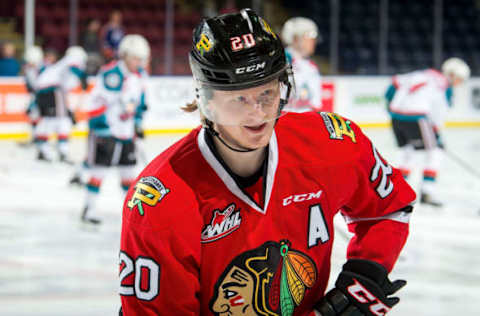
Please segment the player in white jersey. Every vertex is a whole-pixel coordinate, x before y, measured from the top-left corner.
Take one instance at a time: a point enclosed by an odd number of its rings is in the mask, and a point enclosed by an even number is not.
[[[68,162],[68,140],[72,125],[72,117],[69,111],[67,101],[67,93],[74,88],[80,83],[84,91],[87,87],[85,69],[86,65],[87,55],[81,46],[71,46],[66,52],[64,57],[54,64],[47,67],[44,71],[40,73],[35,82],[34,88],[36,93],[36,99],[41,118],[36,129],[36,135],[38,150],[38,159],[50,161],[53,159],[53,153],[48,143],[48,138],[56,132],[58,141],[57,143],[60,161]]]
[[[30,100],[26,110],[26,114],[28,117],[30,123],[32,131],[32,136],[35,135],[35,131],[39,118],[39,113],[38,108],[36,104],[34,84],[36,79],[41,71],[44,69],[43,62],[44,55],[41,47],[37,46],[31,46],[25,51],[24,58],[25,62],[24,69],[25,79],[25,83],[27,90],[30,95]],[[33,136],[33,140],[35,137]]]
[[[143,137],[141,126],[142,116],[147,107],[145,101],[145,87],[148,76],[144,70],[150,56],[150,47],[145,38],[139,35],[127,35],[122,40],[119,47],[119,61],[114,61],[102,68],[97,76],[96,84],[90,95],[88,153],[89,179],[86,186],[87,194],[85,206],[81,217],[82,221],[99,225],[100,219],[91,216],[95,211],[95,207],[101,184],[109,167],[118,166],[121,179],[121,185],[126,193],[135,176],[136,155],[135,142],[135,137]]]
[[[320,73],[317,65],[310,58],[314,53],[319,34],[315,22],[307,18],[301,17],[295,17],[288,20],[284,25],[281,33],[283,42],[287,45],[286,52],[287,59],[292,66],[294,73],[296,88],[295,101],[284,110],[298,112],[313,111],[320,111],[322,107],[322,82]]]
[[[425,150],[425,162],[423,170],[423,180],[421,188],[420,202],[436,206],[442,206],[442,202],[438,199],[435,189],[436,178],[438,172],[443,145],[440,135],[440,130],[443,126],[445,117],[452,101],[453,87],[462,83],[470,77],[470,69],[464,61],[458,58],[450,58],[443,63],[441,72],[434,69],[420,70],[405,74],[394,76],[391,84],[387,90],[386,95],[389,113],[392,119],[392,126],[400,151],[399,166],[404,177],[408,177],[411,171],[413,154],[414,150]]]

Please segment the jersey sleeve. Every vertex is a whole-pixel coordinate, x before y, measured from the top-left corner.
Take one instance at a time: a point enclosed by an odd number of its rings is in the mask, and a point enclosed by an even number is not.
[[[136,126],[140,126],[143,120],[144,113],[146,112],[148,108],[146,103],[145,101],[146,97],[145,95],[145,91],[142,91],[140,98],[140,102],[139,103],[136,107],[134,115],[134,122]]]
[[[394,84],[393,83],[388,86],[386,91],[385,94],[385,98],[387,107],[387,111],[390,111],[390,104],[394,97],[396,92],[396,88]]]
[[[35,92],[34,85],[35,77],[36,77],[34,69],[33,69],[30,67],[26,67],[25,72],[25,83],[27,90],[29,93],[33,93]]]
[[[90,131],[93,131],[98,134],[104,134],[106,137],[108,133],[108,125],[106,115],[105,113],[107,109],[107,100],[105,99],[104,88],[103,89],[104,83],[103,77],[100,73],[96,78],[95,84],[92,90],[89,94],[87,101],[86,112],[87,114],[88,124]]]
[[[381,264],[391,271],[407,239],[409,226],[409,219],[412,209],[411,205],[415,199],[415,193],[404,179],[399,171],[391,166],[381,155],[377,149],[355,123],[349,124],[356,135],[358,152],[353,162],[352,171],[353,190],[351,195],[342,209],[342,213],[346,220],[350,231],[354,234],[348,246],[347,257],[373,260]]]
[[[87,107],[88,112],[89,116],[95,116],[95,114],[100,114],[98,110],[103,107],[105,106],[105,101],[103,97],[102,97],[104,90],[104,82],[102,74],[100,72],[100,74],[96,76],[95,83],[94,87],[93,88],[89,94],[89,97]],[[89,113],[92,112],[95,111],[95,113]]]
[[[85,71],[83,69],[76,65],[71,65],[70,68],[71,73],[77,77],[80,82],[82,90],[86,91],[88,86],[87,79],[87,75]]]
[[[120,255],[120,291],[123,315],[127,316],[154,315],[161,315],[168,311],[175,311],[175,315],[200,315],[199,293],[200,289],[199,275],[200,263],[200,246],[201,220],[195,200],[185,185],[177,185],[176,181],[167,176],[163,177],[141,175],[134,186],[130,190],[125,200],[123,210]]]
[[[441,88],[437,86],[431,93],[431,110],[429,114],[430,121],[437,130],[442,129],[449,110],[451,106],[452,95],[452,91],[450,87],[446,89]]]
[[[134,121],[136,126],[140,126],[142,124],[144,113],[147,111],[148,107],[146,101],[146,86],[148,77],[145,72],[146,71],[141,70],[142,78],[142,91],[140,97],[140,101],[136,107],[135,110],[134,117]]]

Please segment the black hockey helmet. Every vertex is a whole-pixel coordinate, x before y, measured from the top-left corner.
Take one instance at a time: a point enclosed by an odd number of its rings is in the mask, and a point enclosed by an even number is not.
[[[288,67],[283,46],[279,38],[271,29],[267,22],[250,9],[243,9],[239,13],[227,14],[203,20],[193,32],[193,46],[190,55],[190,65],[195,79],[219,90],[234,90],[257,86],[269,81],[283,73]]]
[[[246,89],[262,85],[277,79],[280,81],[282,91],[280,101],[280,110],[286,104],[294,87],[293,74],[286,58],[284,48],[278,35],[273,32],[267,22],[250,9],[243,9],[238,13],[226,14],[211,18],[205,19],[196,27],[193,33],[193,46],[189,56],[190,65],[196,84],[196,96],[202,112],[210,119],[205,106],[211,96],[212,90],[225,90],[229,91]]]

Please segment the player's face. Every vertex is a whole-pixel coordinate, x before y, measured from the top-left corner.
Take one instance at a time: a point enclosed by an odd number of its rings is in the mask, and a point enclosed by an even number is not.
[[[463,79],[457,77],[453,77],[452,84],[455,87],[462,85],[464,81]]]
[[[302,53],[304,57],[308,57],[312,55],[313,55],[314,51],[315,51],[316,39],[308,36],[303,36],[302,41]]]
[[[143,60],[140,58],[133,56],[127,56],[125,59],[125,63],[127,67],[130,72],[137,72],[139,68],[143,66]]]
[[[293,45],[296,51],[297,51],[304,57],[310,57],[315,51],[315,47],[317,40],[317,38],[307,33],[302,36],[299,36],[294,39],[294,41]]]
[[[248,89],[236,91],[223,91],[215,90],[213,100],[209,103],[215,110],[215,119],[217,131],[231,144],[250,149],[259,148],[266,146],[270,140],[278,113],[280,98],[280,89],[278,79],[264,85]]]
[[[48,65],[53,64],[57,61],[57,55],[53,53],[46,53],[44,59],[44,63]]]

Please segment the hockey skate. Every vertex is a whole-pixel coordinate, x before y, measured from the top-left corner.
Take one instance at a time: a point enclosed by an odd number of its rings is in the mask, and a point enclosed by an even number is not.
[[[79,174],[74,174],[72,178],[69,180],[69,184],[71,185],[75,185],[82,186],[86,184],[82,181],[82,180]]]
[[[436,207],[441,207],[443,206],[443,202],[440,201],[431,194],[423,192],[421,192],[420,197],[420,203],[430,205]]]
[[[83,223],[97,225],[101,224],[101,220],[100,219],[88,216],[87,217],[88,207],[85,207],[82,213],[81,220]]]
[[[59,161],[65,163],[69,165],[73,165],[74,164],[73,161],[72,161],[64,154],[60,153],[59,156]]]
[[[52,162],[52,160],[45,155],[42,151],[39,151],[37,156],[37,160],[47,162]]]

